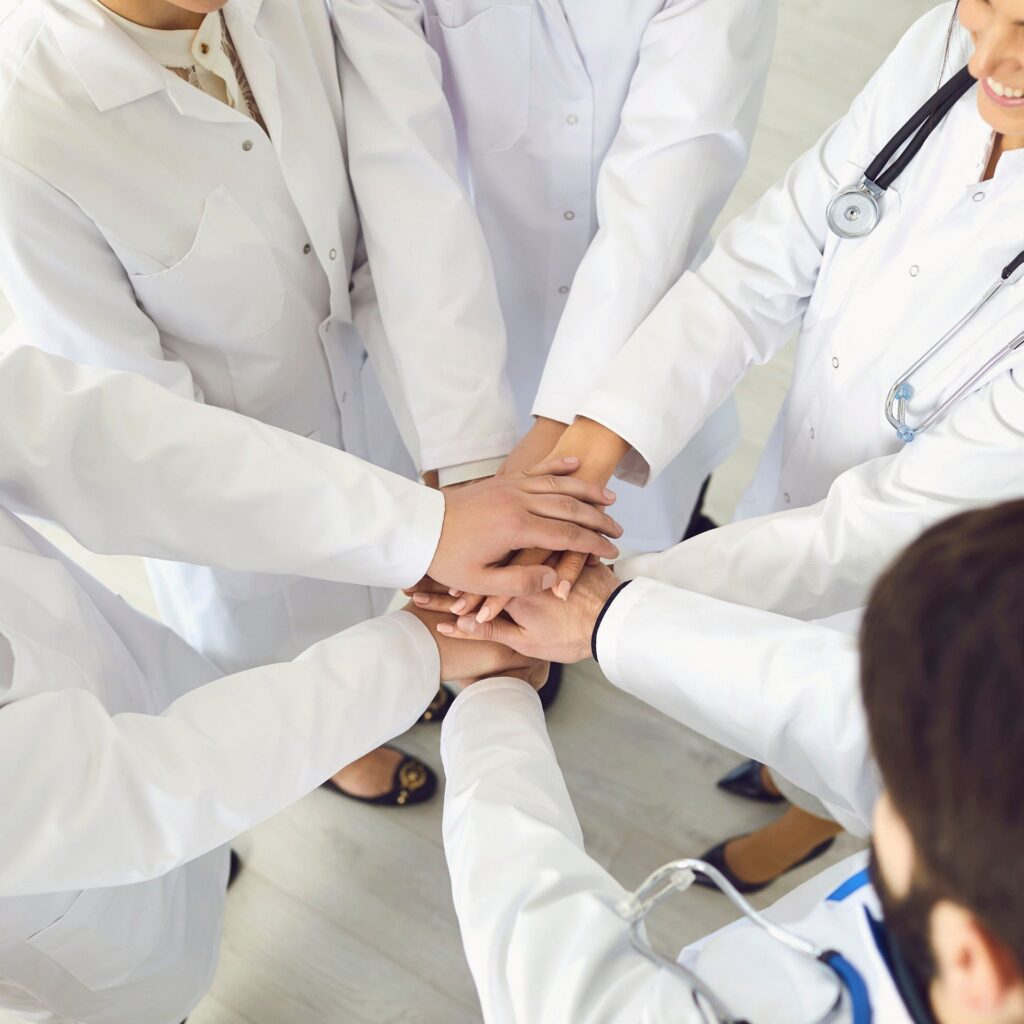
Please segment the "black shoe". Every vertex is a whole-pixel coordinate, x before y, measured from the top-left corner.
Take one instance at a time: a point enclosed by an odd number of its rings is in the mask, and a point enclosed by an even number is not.
[[[230,849],[230,856],[229,873],[227,883],[227,889],[229,892],[234,885],[243,867],[243,863],[234,849]]]
[[[682,538],[683,541],[717,528],[718,524],[704,513],[704,504],[711,479],[710,475],[704,481],[694,506],[694,510]]]
[[[437,694],[419,720],[423,723],[441,723],[447,714],[454,700],[454,696],[448,688],[442,685],[439,689]]]
[[[717,787],[734,795],[755,801],[774,804],[785,802],[784,797],[767,789],[763,783],[762,774],[763,764],[754,760],[749,760],[739,765],[717,781]]]
[[[731,837],[713,847],[701,855],[699,859],[705,861],[714,867],[742,894],[753,894],[764,890],[781,876],[825,854],[834,844],[836,838],[830,838],[811,850],[805,857],[798,861],[774,878],[762,883],[751,883],[740,878],[731,871],[725,860],[725,849],[728,844],[736,840],[745,838],[748,833]],[[713,881],[704,875],[695,874],[694,883],[707,888],[717,889]]]
[[[392,787],[388,792],[376,797],[365,797],[347,792],[330,779],[323,783],[322,787],[349,799],[364,803],[375,805],[404,807],[425,802],[434,795],[438,783],[437,776],[430,767],[412,756],[406,755],[395,770]],[[385,749],[398,750],[390,746]]]
[[[562,684],[564,665],[559,663],[550,663],[547,682],[539,691],[539,695],[543,709],[547,712],[557,699]]]

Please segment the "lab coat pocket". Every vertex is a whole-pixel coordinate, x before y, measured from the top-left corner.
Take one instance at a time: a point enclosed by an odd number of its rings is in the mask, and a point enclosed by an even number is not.
[[[139,304],[161,331],[185,341],[217,347],[234,344],[262,334],[277,323],[282,314],[286,289],[272,250],[264,235],[223,185],[208,196],[194,241],[186,254],[174,265],[157,273],[132,275],[131,281]]]
[[[463,23],[450,24],[442,15],[428,18],[427,31],[431,43],[441,56],[447,93],[458,133],[472,153],[485,154],[506,151],[518,142],[527,129],[530,89],[531,31],[533,12],[532,5],[504,3],[488,7]]]
[[[165,929],[171,919],[170,910],[179,872],[172,872],[155,880],[127,886],[80,891],[66,912],[55,921],[26,940],[27,944],[56,963],[91,991],[102,991],[122,984],[145,963],[160,952]]]

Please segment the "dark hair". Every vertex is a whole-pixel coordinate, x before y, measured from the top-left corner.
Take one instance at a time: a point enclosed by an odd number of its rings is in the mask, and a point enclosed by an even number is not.
[[[931,891],[965,906],[1024,966],[1024,500],[965,513],[933,527],[915,541],[877,583],[862,625],[862,690],[874,752],[890,797],[914,838],[918,879]]]

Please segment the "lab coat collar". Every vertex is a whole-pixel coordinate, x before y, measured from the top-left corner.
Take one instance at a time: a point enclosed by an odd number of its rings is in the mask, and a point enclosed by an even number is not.
[[[224,9],[226,25],[272,142],[280,155],[280,142],[283,126],[276,66],[268,44],[255,28],[255,21],[263,0],[231,0]]]
[[[155,62],[90,0],[50,0],[49,23],[61,49],[83,87],[100,111],[109,111],[166,89],[181,113],[209,120],[236,119],[239,115],[224,104],[213,102]],[[224,12],[232,37],[254,35],[254,27],[264,0],[229,0]],[[235,40],[248,76],[252,74],[241,45]],[[276,109],[276,79],[272,99],[267,101],[268,106]],[[270,128],[262,97],[257,93],[262,112]],[[253,64],[260,63],[259,57],[253,57]],[[185,88],[172,88],[176,82]]]
[[[51,0],[48,16],[48,22],[61,50],[82,86],[100,111],[107,111],[145,97],[166,88],[166,72],[153,60],[90,0]]]

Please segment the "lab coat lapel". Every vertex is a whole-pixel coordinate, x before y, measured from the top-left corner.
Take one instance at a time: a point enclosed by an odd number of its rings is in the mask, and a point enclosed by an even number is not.
[[[585,71],[585,65],[571,25],[567,16],[561,0],[535,0],[537,6],[550,25],[552,33],[562,38],[567,47],[567,51],[572,53],[577,64]]]
[[[340,265],[330,259],[330,252],[343,249],[336,219],[331,214],[351,196],[340,135],[332,109],[323,94],[324,84],[312,64],[317,58],[331,60],[330,74],[336,76],[333,42],[325,14],[323,29],[323,48],[314,48],[305,34],[292,40],[297,52],[289,55],[288,25],[281,18],[273,33],[263,34],[263,20],[254,17],[261,0],[233,0],[225,9],[228,27],[255,98],[264,117],[286,183],[321,265],[330,273]],[[287,76],[278,76],[277,65],[287,69]]]

